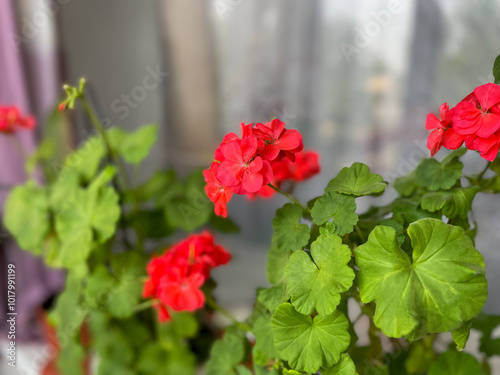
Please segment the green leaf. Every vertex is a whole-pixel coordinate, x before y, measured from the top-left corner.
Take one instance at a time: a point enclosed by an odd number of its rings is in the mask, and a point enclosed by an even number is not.
[[[342,240],[339,236],[330,234],[321,234],[311,246],[311,258],[307,252],[303,251],[293,253],[285,271],[285,277],[287,284],[287,296],[291,298],[291,302],[297,311],[303,314],[311,314],[315,309],[320,316],[324,316],[333,313],[340,302],[340,294],[348,290],[352,285],[354,277],[354,270],[347,265],[351,259],[351,251],[348,246],[342,244]]]
[[[435,355],[433,345],[434,338],[431,336],[426,336],[421,339],[410,344],[409,352],[408,356],[404,362],[404,367],[408,374],[416,374],[427,373],[429,369],[430,365],[434,360]]]
[[[419,187],[416,175],[416,171],[415,171],[406,176],[400,177],[395,179],[393,185],[396,190],[401,196],[405,197],[409,197],[413,195],[417,191]]]
[[[283,280],[284,272],[286,266],[290,257],[291,252],[283,252],[278,250],[276,246],[272,246],[268,253],[268,260],[266,268],[268,281],[272,284],[276,284]]]
[[[108,131],[108,136],[113,149],[117,152],[129,163],[137,165],[148,155],[151,148],[155,142],[157,137],[158,127],[157,125],[148,125],[140,127],[138,130],[131,132],[127,132],[119,128],[114,127]]]
[[[37,186],[32,182],[25,185],[16,187],[12,191],[6,203],[5,209],[4,222],[6,227],[15,237],[20,247],[36,254],[40,254],[43,242],[49,230],[48,194],[46,188]]]
[[[199,330],[199,324],[197,319],[192,313],[186,312],[172,312],[172,321],[165,323],[157,323],[157,330],[159,338],[159,341],[163,348],[170,350],[176,347],[181,340],[195,337]]]
[[[327,317],[303,315],[297,312],[290,303],[284,303],[278,307],[272,318],[272,325],[275,336],[275,346],[282,359],[287,360],[292,369],[314,373],[321,367],[329,368],[340,360],[342,352],[348,348],[350,341],[350,336],[348,332],[349,320],[338,310]]]
[[[272,329],[271,320],[271,316],[260,316],[255,322],[253,328],[253,333],[255,337],[255,346],[254,350],[259,351],[265,355],[268,359],[278,358],[278,354],[275,347],[274,342],[274,333]]]
[[[180,228],[186,231],[193,231],[202,226],[208,222],[213,211],[213,207],[204,190],[205,182],[201,171],[195,171],[190,175],[186,181],[184,191],[182,196],[170,196],[170,201],[167,202],[161,201],[166,205],[165,210],[167,221],[171,226]]]
[[[132,273],[122,273],[119,277],[115,286],[109,296],[109,302],[107,308],[111,315],[118,318],[126,318],[130,316],[134,313],[134,308],[138,305],[141,298],[142,286],[137,280],[137,277]]]
[[[205,372],[206,370],[206,375],[236,375],[235,367],[241,362],[243,361],[245,352],[243,339],[231,332],[226,332],[223,339],[215,342],[210,353],[210,358],[206,365]]]
[[[421,204],[422,208],[428,211],[433,212],[441,210],[443,214],[449,218],[459,217],[463,219],[466,219],[471,208],[472,202],[479,189],[476,186],[471,188],[457,188],[450,191],[430,192],[426,194],[422,197]]]
[[[417,178],[420,185],[432,191],[441,190],[446,190],[454,186],[460,178],[462,174],[463,164],[455,157],[451,159],[452,160],[439,162],[434,159],[424,159],[419,165],[416,170]]]
[[[490,315],[482,313],[472,322],[472,328],[479,330],[482,334],[480,341],[480,351],[484,353],[489,357],[496,355],[500,355],[500,338],[492,338],[492,334],[500,324],[500,316]]]
[[[335,178],[330,181],[326,190],[330,190],[336,192],[349,195],[360,196],[376,194],[384,191],[387,185],[383,180],[382,176],[370,172],[369,168],[365,164],[359,163],[355,163],[350,167],[343,168]]]
[[[118,203],[119,197],[112,187],[106,186],[96,191],[90,188],[86,190],[81,189],[75,190],[73,195],[69,197],[62,210],[56,214],[56,229],[62,244],[60,256],[61,264],[67,267],[70,267],[86,259],[93,247],[94,240],[98,243],[103,243],[114,235],[121,210]]]
[[[308,224],[299,224],[303,212],[301,207],[295,204],[287,203],[277,211],[272,223],[273,229],[272,243],[278,251],[286,252],[300,250],[308,243],[310,235]]]
[[[98,170],[101,163],[107,152],[101,135],[99,134],[88,138],[83,145],[66,157],[63,170],[60,172],[63,174],[69,174],[73,173],[77,175],[87,182],[93,179]]]
[[[346,354],[342,354],[341,360],[334,366],[328,369],[322,370],[321,373],[323,375],[355,375],[357,374],[355,365],[351,357]]]
[[[432,363],[428,375],[486,375],[482,369],[480,364],[472,355],[451,350],[441,354],[438,358],[436,362]]]
[[[500,55],[498,55],[495,60],[494,62],[493,69],[494,83],[496,84],[500,84]]]
[[[67,375],[84,375],[84,365],[85,353],[83,347],[78,343],[73,340],[66,340],[66,345],[62,346],[61,351],[57,358],[57,366],[61,373]]]
[[[457,350],[460,351],[464,349],[468,340],[472,323],[472,321],[467,321],[469,322],[466,322],[460,327],[452,332],[452,335],[453,339],[457,346]]]
[[[451,331],[458,328],[465,322],[476,316],[481,310],[487,298],[487,282],[485,276],[484,261],[482,255],[475,249],[471,240],[462,228],[449,225],[435,219],[421,219],[410,225],[408,231],[413,249],[413,264],[407,254],[401,250],[397,242],[395,229],[378,225],[371,233],[367,243],[357,247],[355,254],[356,262],[359,269],[359,286],[361,299],[365,303],[376,301],[375,324],[389,337],[409,336],[414,340],[426,333]]]
[[[221,216],[216,215],[212,213],[210,218],[210,222],[213,227],[217,230],[223,233],[235,233],[239,232],[240,228],[239,227],[234,221],[229,218],[225,218]]]
[[[316,201],[311,211],[313,222],[318,225],[322,225],[332,219],[335,226],[335,232],[340,235],[352,232],[354,226],[358,221],[358,217],[356,213],[356,204],[354,198],[340,194],[328,190],[323,196]]]
[[[257,301],[263,304],[269,312],[273,313],[276,309],[285,299],[286,294],[285,293],[285,284],[281,283],[270,287],[272,288],[258,290]]]

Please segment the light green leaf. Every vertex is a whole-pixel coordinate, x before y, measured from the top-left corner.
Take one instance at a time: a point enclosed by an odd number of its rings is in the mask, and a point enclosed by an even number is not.
[[[467,321],[469,322],[466,322],[460,327],[452,332],[452,335],[453,339],[457,346],[457,350],[460,351],[464,349],[468,340],[472,323],[472,321]]]
[[[487,298],[487,282],[485,277],[484,260],[462,228],[449,225],[435,219],[421,219],[409,225],[408,232],[413,250],[413,264],[399,246],[394,228],[379,226],[372,231],[367,243],[358,247],[355,254],[357,266],[359,267],[359,286],[361,299],[365,303],[376,301],[375,323],[388,337],[397,337],[408,336],[415,339],[426,333],[451,331],[458,328],[465,322],[476,316],[481,310]]]
[[[286,295],[285,292],[285,283],[281,283],[270,287],[272,288],[258,290],[257,301],[263,304],[267,310],[273,313],[278,306],[284,301]]]
[[[351,286],[355,275],[353,269],[348,266],[351,256],[351,249],[346,245],[342,244],[342,240],[339,236],[330,234],[322,234],[311,244],[311,254],[313,261],[305,251],[300,251],[293,253],[285,271],[285,278],[287,282],[287,294],[296,310],[303,314],[311,314],[315,309],[320,316],[324,316],[333,313],[340,302],[340,294],[348,290]]]
[[[382,176],[370,172],[369,168],[365,164],[359,163],[355,163],[350,167],[343,168],[335,178],[330,181],[326,190],[330,190],[336,192],[349,195],[360,196],[376,194],[384,191],[387,185],[383,180]]]
[[[348,348],[350,341],[350,336],[348,332],[349,320],[338,310],[332,314],[325,317],[315,316],[313,320],[311,316],[298,313],[290,303],[284,303],[278,307],[272,318],[272,325],[275,336],[275,346],[281,357],[288,362],[290,366],[296,370],[314,373],[318,371],[320,367],[330,368],[340,360],[342,352]]]
[[[49,230],[48,196],[46,188],[37,186],[33,181],[25,185],[16,187],[12,191],[6,203],[5,209],[4,222],[6,227],[15,237],[20,247],[36,254],[40,254],[43,242]]]
[[[271,320],[271,316],[260,316],[255,322],[253,328],[253,333],[255,337],[255,349],[253,350],[259,351],[265,355],[268,359],[278,358],[278,354],[275,347],[274,342],[274,333],[272,329]]]
[[[118,318],[126,318],[130,316],[134,313],[134,308],[138,305],[141,298],[142,286],[141,284],[137,282],[137,277],[132,273],[124,273],[121,274],[109,296],[109,302],[107,308],[111,315]]]
[[[342,354],[341,360],[334,366],[328,369],[322,370],[321,373],[323,375],[355,375],[357,374],[355,365],[351,357],[346,354]]]
[[[450,160],[443,160],[443,162],[439,162],[434,159],[424,159],[419,165],[416,170],[417,178],[420,185],[432,191],[441,190],[446,190],[455,185],[462,175],[463,164],[457,158],[453,158]]]
[[[436,362],[432,363],[428,375],[486,375],[482,369],[480,364],[472,355],[451,350],[441,354],[438,358]]]
[[[117,152],[129,163],[137,165],[148,155],[151,148],[155,142],[157,137],[158,127],[157,125],[148,125],[140,127],[138,130],[131,132],[127,132],[119,128],[115,127],[108,131],[108,136],[113,149]]]
[[[300,250],[308,243],[310,235],[309,227],[305,224],[299,224],[303,212],[301,207],[295,204],[287,203],[276,212],[276,216],[272,221],[273,231],[272,244],[280,251],[284,252]]]
[[[56,229],[62,244],[60,258],[62,264],[68,268],[86,259],[92,249],[94,240],[99,243],[103,243],[107,240],[114,234],[120,214],[120,207],[118,203],[119,197],[112,187],[106,186],[97,191],[89,189],[85,190],[81,189],[75,190],[73,195],[69,197],[62,210],[56,213]]]
[[[419,187],[416,176],[416,172],[414,171],[406,176],[400,177],[395,179],[393,185],[396,190],[401,196],[405,197],[409,197],[413,195],[417,191]]]
[[[66,340],[66,344],[61,348],[61,352],[58,354],[57,361],[57,366],[59,370],[62,374],[69,375],[84,375],[84,366],[85,352],[83,348],[80,344],[73,340]]]
[[[81,177],[85,181],[87,182],[94,178],[94,177],[97,172],[102,160],[106,155],[107,152],[101,135],[100,134],[88,138],[83,145],[66,157],[63,170],[60,172],[63,174],[69,174],[74,173]]]
[[[266,268],[268,281],[272,284],[276,284],[283,280],[284,271],[290,257],[291,252],[283,252],[278,250],[276,246],[272,246],[268,253],[268,260]]]
[[[459,217],[464,219],[468,217],[468,214],[471,209],[472,202],[479,189],[475,187],[470,188],[457,188],[449,191],[429,192],[422,197],[421,204],[422,208],[428,211],[433,212],[441,210],[443,214],[449,218]]]
[[[324,195],[315,202],[311,212],[314,224],[321,225],[332,219],[335,226],[335,230],[337,234],[342,235],[352,232],[354,226],[358,221],[358,217],[356,213],[356,204],[354,198],[333,192],[334,191],[326,191]]]
[[[235,367],[241,362],[243,361],[245,352],[244,344],[244,340],[231,332],[226,332],[223,339],[216,341],[211,350],[210,354],[210,358],[206,365],[205,372],[206,370],[206,375],[236,375]]]

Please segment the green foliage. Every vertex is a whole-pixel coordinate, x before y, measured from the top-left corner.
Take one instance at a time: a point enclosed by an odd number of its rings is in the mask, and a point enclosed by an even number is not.
[[[138,165],[149,153],[151,148],[156,140],[158,129],[158,125],[146,125],[133,132],[127,132],[119,128],[113,128],[108,131],[108,135],[111,146],[115,152],[122,156],[128,163]]]
[[[265,357],[270,358],[277,358],[278,356],[274,343],[274,334],[271,323],[271,316],[260,316],[255,322],[253,326],[253,331],[255,338],[255,345],[254,352],[258,352],[262,353]]]
[[[463,164],[459,161],[458,157],[462,155],[465,151],[465,149],[460,149],[448,155],[441,163],[434,159],[424,159],[419,165],[416,170],[416,175],[418,183],[429,190],[434,191],[442,189],[445,190],[454,186],[460,178],[462,174]]]
[[[353,375],[357,374],[355,365],[352,359],[346,354],[342,354],[340,361],[334,366],[328,369],[322,370],[322,375]]]
[[[211,351],[210,359],[206,365],[206,375],[237,375],[236,369],[237,365],[244,359],[245,349],[244,339],[232,330],[228,330],[222,340],[218,340],[214,345]]]
[[[408,231],[413,249],[413,262],[399,247],[394,229],[389,227],[379,226],[371,233],[367,243],[357,248],[355,255],[359,270],[359,284],[361,300],[366,303],[375,301],[377,305],[374,322],[389,337],[409,336],[415,339],[426,333],[437,332],[445,332],[459,328],[464,322],[474,318],[481,310],[487,298],[487,285],[484,273],[484,260],[462,228],[451,226],[434,219],[422,219],[409,226]],[[395,302],[393,295],[399,296]]]
[[[351,287],[354,277],[354,270],[347,265],[351,259],[351,251],[347,245],[343,245],[340,237],[332,234],[321,234],[312,245],[310,255],[304,251],[298,251],[292,254],[285,272],[285,277],[287,284],[287,294],[296,310],[303,314],[311,314],[315,309],[320,316],[325,316],[334,312],[340,302],[340,294],[346,291]]]
[[[480,341],[480,349],[486,356],[491,357],[496,355],[500,355],[500,338],[492,338],[493,331],[500,325],[500,316],[489,315],[482,312],[472,323],[472,328],[480,331],[482,335]]]
[[[482,369],[480,364],[474,357],[468,354],[451,350],[441,354],[438,358],[437,361],[432,364],[428,373],[430,375],[486,375]]]
[[[308,243],[310,235],[309,228],[306,224],[299,224],[302,214],[302,208],[297,205],[288,203],[276,212],[276,216],[273,221],[273,232],[272,243],[275,248],[280,251],[286,252],[300,250]]]
[[[314,372],[318,371],[320,367],[331,367],[340,360],[342,352],[349,348],[350,336],[347,330],[349,325],[348,319],[338,310],[332,314],[324,317],[319,316],[313,317],[301,314],[295,310],[291,304],[285,303],[278,307],[272,318],[272,326],[275,336],[275,346],[281,357],[287,361],[291,367],[299,371]]]
[[[18,240],[19,246],[36,254],[41,254],[44,240],[50,228],[49,223],[49,205],[47,189],[44,187],[37,186],[33,181],[23,186],[19,186],[13,189],[6,204],[5,210],[4,223],[7,228]]]
[[[350,167],[346,167],[341,170],[337,176],[329,182],[327,189],[339,193],[357,196],[371,195],[381,193],[385,190],[387,183],[383,182],[382,176],[370,172],[369,168],[365,164],[359,163],[355,163]]]
[[[494,82],[497,84],[500,84],[500,55],[498,56],[497,56],[494,62],[493,69]]]
[[[472,202],[479,188],[475,187],[470,188],[456,188],[449,191],[429,192],[422,197],[421,204],[422,208],[431,212],[441,211],[444,215],[450,218],[458,217],[463,219],[467,218],[468,214],[471,209]]]
[[[324,195],[315,202],[311,212],[314,224],[321,225],[331,220],[335,227],[335,233],[342,235],[352,232],[354,226],[358,221],[358,217],[356,213],[356,204],[354,198],[331,191],[326,191]]]

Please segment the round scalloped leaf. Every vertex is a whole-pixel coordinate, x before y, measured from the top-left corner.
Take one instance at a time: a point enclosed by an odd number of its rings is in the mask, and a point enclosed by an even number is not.
[[[338,310],[332,314],[325,317],[304,315],[296,311],[290,303],[284,303],[278,307],[272,318],[272,326],[275,336],[275,346],[282,359],[286,360],[293,369],[310,373],[316,373],[320,367],[330,368],[339,361],[342,353],[348,348],[350,342],[349,325],[348,319]]]
[[[311,210],[311,215],[315,224],[322,225],[331,220],[335,227],[335,233],[342,235],[352,232],[354,226],[358,221],[358,215],[355,213],[356,209],[356,204],[354,198],[331,191],[326,191],[324,195],[315,201],[313,208]]]
[[[349,355],[343,354],[340,361],[334,366],[330,368],[322,370],[321,373],[323,375],[355,375],[357,374],[355,365],[353,361]]]
[[[483,257],[474,247],[471,240],[462,228],[449,225],[435,219],[421,219],[411,224],[408,229],[413,251],[413,262],[399,246],[394,228],[379,226],[372,231],[367,242],[356,249],[355,256],[359,272],[359,286],[361,299],[365,303],[376,301],[375,323],[388,337],[398,337],[407,336],[414,340],[427,333],[438,332],[445,332],[457,329],[465,322],[479,314],[487,298],[487,284]]]
[[[369,167],[361,163],[355,163],[350,167],[346,167],[341,170],[337,176],[328,183],[327,190],[349,195],[360,196],[370,195],[380,193],[384,191],[387,185],[383,180],[382,176],[370,172]]]
[[[481,365],[472,355],[461,352],[457,352],[453,350],[449,350],[449,351],[442,353],[438,358],[436,362],[432,363],[428,375],[486,375],[484,371],[482,370]]]
[[[285,278],[287,282],[287,296],[291,298],[291,302],[297,311],[303,314],[311,314],[315,309],[321,317],[333,313],[340,302],[340,294],[348,290],[351,286],[355,275],[353,269],[348,266],[351,256],[351,249],[346,245],[342,244],[342,240],[339,236],[331,234],[322,234],[311,244],[311,254],[313,261],[305,251],[293,252],[285,271]]]
[[[429,190],[433,191],[440,190],[446,190],[452,187],[460,178],[462,174],[463,164],[456,157],[449,160],[443,160],[443,162],[439,162],[434,159],[424,159],[419,165],[416,170],[417,178],[420,185],[425,187]]]
[[[305,224],[299,224],[303,212],[301,207],[295,204],[287,203],[276,212],[276,216],[273,220],[272,224],[273,228],[273,232],[272,243],[277,249],[284,252],[300,250],[308,243],[310,235],[309,227]]]

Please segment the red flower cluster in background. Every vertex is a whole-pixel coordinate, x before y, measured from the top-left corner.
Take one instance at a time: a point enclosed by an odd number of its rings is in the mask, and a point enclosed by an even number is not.
[[[319,172],[318,155],[313,152],[302,152],[303,144],[302,135],[296,130],[285,129],[285,123],[275,118],[272,122],[242,125],[242,134],[241,138],[234,133],[227,134],[215,153],[215,159],[209,169],[204,171],[205,180],[207,184],[205,188],[207,195],[215,205],[215,213],[220,216],[227,217],[227,205],[233,194],[246,194],[252,198],[256,195],[269,196],[273,194],[273,189],[268,184],[278,186],[285,180],[301,181]]]
[[[165,322],[171,319],[169,309],[176,311],[194,311],[203,307],[205,302],[204,294],[200,289],[204,283],[210,276],[211,269],[230,262],[231,256],[222,246],[215,244],[213,236],[206,231],[201,234],[190,236],[186,239],[172,246],[165,254],[153,258],[148,265],[147,270],[150,278],[144,283],[143,297],[156,299],[155,307],[159,312],[160,321]]]
[[[433,130],[429,136],[427,144],[432,156],[439,150],[441,146],[452,150],[461,147],[464,141],[468,149],[478,151],[483,158],[492,162],[497,156],[500,146],[500,85],[489,83],[478,87],[451,110],[445,102],[440,108],[440,120],[433,113],[427,116],[426,129]]]
[[[17,107],[6,107],[0,106],[0,133],[12,134],[19,129],[33,129],[35,126],[35,119],[31,116],[23,116],[20,111]]]

